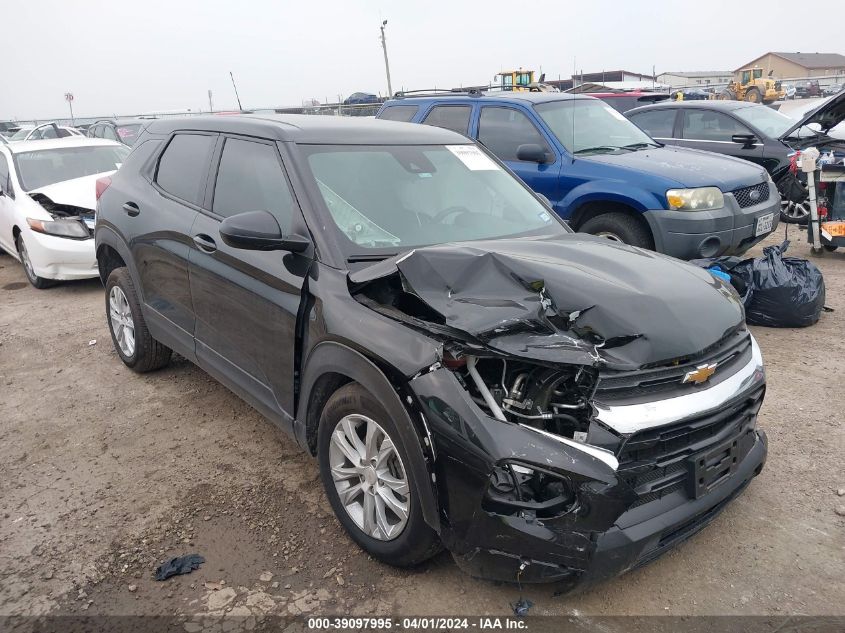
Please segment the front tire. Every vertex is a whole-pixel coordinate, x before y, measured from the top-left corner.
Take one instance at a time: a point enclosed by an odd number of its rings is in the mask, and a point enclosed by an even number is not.
[[[16,238],[16,247],[27,278],[31,285],[38,289],[45,289],[56,285],[56,281],[38,276],[35,272],[26,247],[22,234],[20,232]]]
[[[606,238],[612,241],[621,242],[633,246],[653,250],[654,246],[652,238],[647,228],[642,225],[637,219],[625,213],[613,212],[602,214],[594,217],[585,222],[579,229],[579,231]]]
[[[110,332],[114,347],[124,364],[136,372],[142,373],[162,368],[170,362],[172,351],[152,337],[147,329],[135,288],[127,268],[122,267],[112,271],[107,280],[105,297],[107,318]]]
[[[752,103],[761,103],[763,100],[761,92],[758,88],[752,87],[747,90],[745,96],[745,101]]]
[[[425,522],[415,486],[413,474],[409,469],[408,449],[403,445],[396,425],[379,402],[358,383],[349,383],[338,390],[330,397],[323,410],[318,429],[318,457],[321,478],[329,501],[336,516],[350,537],[363,549],[375,558],[390,565],[404,567],[421,563],[439,551],[440,545],[436,534]]]

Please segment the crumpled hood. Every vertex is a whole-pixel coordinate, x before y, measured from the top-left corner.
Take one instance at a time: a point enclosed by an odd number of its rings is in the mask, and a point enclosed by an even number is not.
[[[96,179],[115,172],[111,171],[56,183],[29,191],[29,194],[41,193],[57,204],[76,206],[94,211],[96,207]]]
[[[596,154],[584,159],[624,168],[652,176],[660,176],[675,182],[667,184],[667,188],[674,186],[689,187],[717,186],[724,193],[737,189],[753,185],[766,181],[767,177],[763,168],[748,161],[709,152],[681,147],[662,147],[616,154]]]
[[[617,369],[630,369],[690,356],[711,346],[743,325],[743,310],[734,290],[702,269],[659,254],[583,234],[551,238],[536,238],[457,243],[420,248],[360,270],[349,275],[351,292],[359,301],[386,315],[425,330],[440,338],[537,361],[602,365]]]
[[[814,123],[818,124],[823,132],[827,133],[833,128],[845,121],[845,90],[835,95],[822,101],[818,107],[812,109],[803,117],[797,120],[796,124],[787,130],[779,139],[785,141],[790,138],[794,132],[804,126]]]

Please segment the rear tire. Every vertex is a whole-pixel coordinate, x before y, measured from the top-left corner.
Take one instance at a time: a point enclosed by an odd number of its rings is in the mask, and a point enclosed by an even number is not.
[[[35,272],[28,253],[22,234],[20,232],[16,237],[15,241],[17,250],[27,278],[31,285],[38,289],[45,289],[57,285],[56,281],[38,276]]]
[[[114,347],[124,364],[136,372],[142,373],[162,368],[170,362],[172,351],[152,337],[147,329],[135,288],[127,268],[121,267],[112,271],[107,279],[105,298],[106,315]]]
[[[317,448],[320,474],[327,497],[337,518],[353,541],[375,558],[390,565],[404,567],[419,564],[436,554],[441,548],[437,535],[424,520],[412,473],[409,468],[408,448],[403,445],[396,425],[379,402],[359,384],[353,382],[343,386],[329,398],[320,417]],[[373,434],[372,451],[365,450],[371,428]],[[392,506],[401,509],[398,513],[393,511]],[[372,533],[365,531],[371,525]]]
[[[653,240],[647,228],[642,225],[640,221],[628,214],[620,212],[612,212],[598,215],[586,221],[579,227],[579,231],[588,233],[633,246],[653,250],[654,246]]]

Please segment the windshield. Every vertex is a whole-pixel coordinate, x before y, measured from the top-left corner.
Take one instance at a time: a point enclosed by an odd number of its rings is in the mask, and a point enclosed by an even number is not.
[[[23,140],[33,131],[34,127],[23,127],[17,131],[9,140],[16,141]]]
[[[639,128],[614,109],[602,101],[595,99],[575,99],[564,101],[555,101],[534,105],[535,109],[558,139],[571,154],[607,153],[619,151],[631,151],[645,147],[659,145]]]
[[[132,146],[140,133],[142,126],[141,124],[128,124],[124,125],[118,125],[116,129],[120,140],[122,142],[128,146]]]
[[[56,183],[96,174],[113,171],[119,168],[129,151],[127,147],[111,145],[48,149],[17,153],[14,158],[21,185],[24,190],[29,191]]]
[[[346,146],[300,145],[305,154],[323,200],[335,225],[348,242],[349,253],[365,254],[375,249],[394,254],[412,247],[450,242],[501,238],[532,234],[549,234],[565,231],[564,227],[524,186],[477,147],[472,145],[424,146]]]
[[[795,124],[795,121],[787,116],[778,112],[767,106],[752,106],[734,110],[734,114],[740,119],[748,123],[770,137],[777,138],[784,134],[787,130]]]

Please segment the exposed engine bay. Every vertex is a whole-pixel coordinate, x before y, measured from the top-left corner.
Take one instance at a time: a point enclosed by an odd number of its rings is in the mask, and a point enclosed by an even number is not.
[[[577,367],[554,368],[502,358],[480,358],[470,356],[464,359],[446,361],[447,367],[453,367],[462,383],[475,401],[497,419],[523,424],[578,441],[586,439],[590,413],[589,402],[596,385],[595,370],[581,366]]]
[[[65,223],[81,223],[85,231],[78,230],[69,234],[62,234],[63,237],[67,237],[81,239],[88,237],[93,237],[93,233],[95,224],[95,212],[91,209],[72,205],[57,203],[44,194],[36,192],[37,193],[29,193],[30,197],[52,216],[53,220]]]

